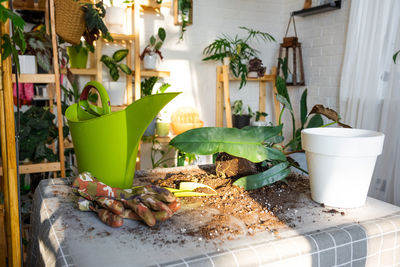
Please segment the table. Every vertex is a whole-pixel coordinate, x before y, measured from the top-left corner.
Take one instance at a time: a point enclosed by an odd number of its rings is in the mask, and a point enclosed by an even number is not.
[[[185,229],[183,225],[193,223],[194,218],[185,218],[184,213],[178,213],[158,227],[150,228],[138,222],[126,220],[122,228],[113,229],[100,222],[93,212],[81,212],[74,207],[70,186],[71,178],[42,180],[35,193],[33,211],[31,221],[32,228],[29,255],[30,266],[180,266],[321,266],[400,266],[400,208],[369,197],[365,206],[355,209],[346,209],[344,216],[321,212],[324,207],[318,207],[308,198],[300,199],[297,214],[304,219],[293,228],[285,227],[278,230],[278,234],[262,232],[252,236],[239,236],[236,240],[212,241],[184,235]],[[163,175],[156,171],[143,172],[136,172],[139,177]],[[170,172],[184,170],[172,168],[160,172]],[[183,169],[190,171],[197,167]]]

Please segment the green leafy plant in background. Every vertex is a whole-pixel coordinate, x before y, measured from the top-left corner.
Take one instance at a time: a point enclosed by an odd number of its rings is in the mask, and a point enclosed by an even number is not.
[[[241,79],[239,89],[241,89],[246,83],[248,72],[248,61],[252,58],[259,57],[259,51],[252,47],[249,43],[252,40],[268,42],[269,41],[275,41],[274,37],[267,33],[241,26],[240,29],[246,31],[247,35],[241,38],[237,35],[233,37],[224,34],[209,45],[203,50],[203,54],[206,56],[202,61],[207,61],[211,60],[223,62],[224,57],[230,57],[230,69],[235,77],[240,77]]]
[[[182,41],[184,36],[184,34],[186,31],[186,29],[190,22],[190,12],[192,8],[192,5],[191,0],[178,0],[178,9],[181,21],[181,33],[179,39],[180,40]]]
[[[127,49],[121,49],[116,51],[115,51],[112,56],[112,57],[105,55],[102,56],[100,60],[109,70],[110,75],[113,80],[116,81],[120,78],[119,70],[128,75],[132,75],[132,71],[126,64],[122,63],[119,63],[124,59],[125,59],[129,52],[129,50]]]
[[[12,54],[15,63],[19,74],[20,68],[18,56],[18,48],[23,54],[26,48],[26,44],[23,32],[24,28],[25,22],[21,17],[9,9],[5,7],[1,4],[7,1],[5,0],[0,0],[0,20],[3,24],[10,20],[13,26],[12,29],[12,37],[8,34],[1,34],[0,49],[1,55],[1,59],[4,60],[8,58]]]
[[[42,25],[35,27],[30,32],[26,32],[24,35],[27,44],[25,52],[26,55],[32,55],[36,56],[37,63],[44,71],[49,72],[52,67],[52,45],[50,37],[47,33],[44,25]]]
[[[306,128],[325,127],[335,124],[337,124],[343,127],[350,128],[351,127],[340,122],[340,117],[337,112],[331,109],[327,108],[322,105],[315,105],[309,113],[307,107],[307,88],[303,91],[300,102],[300,116],[301,126],[296,130],[296,124],[294,111],[286,85],[286,82],[288,71],[283,71],[284,76],[283,78],[278,76],[276,79],[277,96],[276,94],[277,99],[282,105],[283,107],[280,112],[278,124],[282,124],[282,117],[286,109],[290,112],[292,124],[292,138],[283,148],[284,150],[289,149],[292,151],[290,153],[302,151],[301,144],[301,130]],[[323,119],[321,115],[322,115],[334,122],[332,122],[324,125]],[[285,64],[282,64],[283,67]]]
[[[46,159],[52,162],[58,159],[57,155],[47,146],[50,144],[58,137],[58,129],[54,122],[55,116],[54,114],[50,112],[48,108],[38,107],[33,106],[24,112],[20,112],[20,134],[19,138],[20,142],[19,149],[19,160],[22,161],[27,159],[35,163],[40,162]],[[63,126],[63,133],[64,139],[68,134],[68,126]]]
[[[143,60],[145,55],[147,54],[152,55],[156,53],[159,55],[161,60],[164,59],[160,50],[166,38],[166,32],[164,28],[161,27],[158,29],[157,36],[152,35],[149,40],[149,44],[145,47],[140,57],[141,59],[142,60]]]
[[[185,166],[185,162],[188,162],[189,165],[192,165],[196,159],[196,154],[192,153],[188,153],[180,150],[178,150],[177,157],[177,166]]]
[[[152,95],[155,84],[159,81],[160,78],[155,76],[144,79],[141,83],[141,93],[142,97]],[[164,93],[171,85],[167,83],[163,83],[157,90],[155,93],[156,94]]]
[[[109,41],[114,41],[110,34],[103,20],[105,16],[106,12],[103,2],[104,1],[100,1],[95,4],[88,3],[82,4],[82,8],[84,12],[84,17],[86,24],[86,28],[83,36],[88,46],[91,46],[90,50],[92,51],[94,49],[93,47],[94,41],[98,40],[101,37]]]
[[[245,112],[246,112],[244,108],[243,107],[243,101],[241,100],[235,100],[232,106],[232,113],[235,115],[246,115]],[[247,108],[247,115],[253,116],[254,113],[252,111],[249,105]]]
[[[233,183],[248,190],[255,189],[283,179],[290,173],[289,167],[291,164],[287,160],[286,156],[278,149],[274,148],[274,145],[283,142],[283,137],[279,135],[282,130],[282,125],[278,126],[252,127],[246,127],[242,129],[213,127],[208,127],[193,129],[183,133],[171,140],[169,144],[186,153],[192,153],[198,155],[211,155],[217,153],[224,152],[234,156],[244,158],[250,161],[270,166],[266,171],[253,175],[242,177]]]

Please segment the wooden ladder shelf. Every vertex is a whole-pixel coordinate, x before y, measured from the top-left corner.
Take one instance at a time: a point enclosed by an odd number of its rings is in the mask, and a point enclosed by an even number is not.
[[[223,114],[225,108],[226,123],[226,127],[232,128],[232,120],[230,98],[229,81],[239,81],[241,78],[231,77],[229,75],[229,65],[217,66],[217,75],[216,98],[216,127],[223,127]],[[279,119],[280,108],[280,104],[276,97],[277,92],[276,83],[277,70],[276,67],[272,67],[271,74],[265,75],[263,77],[255,78],[248,78],[246,82],[253,81],[259,81],[259,112],[266,112],[266,101],[267,97],[266,88],[267,82],[272,83],[273,91],[274,108],[275,122],[277,123]],[[260,120],[265,120],[264,116]]]

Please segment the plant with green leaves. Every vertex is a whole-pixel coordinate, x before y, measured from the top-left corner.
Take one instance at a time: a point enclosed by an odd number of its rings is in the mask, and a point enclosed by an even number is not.
[[[2,61],[8,58],[12,53],[13,59],[16,65],[18,72],[20,72],[20,66],[18,56],[18,48],[23,54],[26,48],[26,44],[23,31],[24,29],[25,21],[18,15],[9,9],[2,4],[7,0],[0,0],[0,22],[4,24],[9,20],[12,24],[12,37],[8,34],[1,34],[0,48],[1,56]]]
[[[331,109],[327,108],[322,105],[315,105],[309,113],[307,107],[307,89],[304,90],[301,96],[300,105],[300,116],[301,126],[296,130],[296,123],[293,108],[286,85],[286,81],[288,72],[283,71],[284,75],[283,78],[278,76],[276,79],[277,96],[276,94],[277,99],[283,106],[280,113],[279,118],[278,124],[282,124],[282,117],[286,109],[290,112],[292,124],[292,138],[283,148],[284,150],[289,149],[292,151],[290,153],[302,151],[301,144],[301,130],[306,128],[325,127],[337,124],[342,127],[351,128],[351,127],[340,122],[340,117],[337,112]],[[325,124],[321,115],[322,115],[334,122]]]
[[[84,12],[84,17],[86,24],[85,32],[83,36],[86,42],[89,46],[93,47],[94,41],[98,40],[101,37],[109,41],[114,41],[110,34],[103,20],[105,16],[106,12],[103,2],[104,1],[100,1],[95,4],[86,3],[81,6]],[[91,52],[94,48],[90,48]]]
[[[249,105],[247,108],[247,112],[249,113],[245,114],[246,111],[243,107],[243,101],[241,100],[235,100],[232,106],[232,113],[235,115],[247,115],[252,116],[252,114],[254,114],[251,109]]]
[[[109,70],[110,75],[113,80],[113,81],[117,81],[120,77],[119,70],[128,75],[132,75],[132,70],[125,64],[120,62],[125,59],[128,54],[129,54],[129,50],[127,49],[122,49],[115,51],[112,56],[112,57],[105,55],[102,56],[100,60]]]
[[[145,55],[147,54],[150,55],[159,54],[161,61],[163,58],[162,54],[160,50],[166,38],[166,32],[164,28],[161,27],[158,29],[157,36],[152,35],[149,40],[149,45],[147,45],[140,56],[141,60],[143,60]]]
[[[55,116],[54,114],[50,112],[48,108],[33,106],[24,112],[20,112],[19,116],[20,120],[20,125],[19,138],[20,142],[19,149],[19,160],[22,161],[27,159],[35,163],[41,162],[45,159],[52,162],[58,159],[57,155],[47,146],[50,144],[58,137],[58,129],[54,122]],[[64,139],[68,134],[68,126],[63,126],[63,133]]]
[[[230,69],[235,77],[241,78],[239,89],[240,89],[246,84],[248,72],[248,64],[249,60],[255,57],[259,57],[259,51],[254,48],[250,45],[250,41],[253,40],[266,42],[275,41],[274,37],[267,33],[241,26],[239,28],[246,31],[247,35],[244,37],[240,37],[236,35],[232,37],[225,34],[215,40],[203,50],[203,54],[207,56],[202,61],[207,61],[211,60],[223,62],[223,58],[230,57]]]
[[[258,121],[262,118],[260,117],[265,117],[269,115],[265,112],[255,111],[257,112],[252,112],[248,114],[252,117],[254,117],[255,121]]]
[[[289,166],[292,164],[288,162],[284,153],[278,149],[274,148],[274,144],[278,144],[283,141],[283,137],[279,135],[282,130],[282,125],[277,126],[247,127],[242,129],[213,127],[206,127],[189,130],[177,136],[169,144],[186,153],[192,153],[198,155],[212,155],[216,153],[224,152],[234,156],[244,158],[255,163],[261,163],[265,166],[270,166],[266,171],[253,175],[242,177],[235,181],[234,184],[242,187],[248,190],[256,189],[283,179],[290,173]]]
[[[45,26],[39,26],[41,27],[36,27],[31,31],[24,34],[27,46],[26,45],[25,55],[31,55],[36,56],[37,63],[44,71],[49,72],[52,67],[52,45],[50,36],[46,32]]]
[[[192,1],[190,0],[178,0],[178,10],[180,18],[181,28],[181,33],[179,39],[180,40],[182,41],[184,36],[184,34],[186,31],[186,29],[190,22],[190,17],[192,6]]]
[[[141,93],[142,97],[152,95],[153,93],[153,89],[155,85],[159,80],[160,78],[155,76],[144,79],[145,80],[141,81]],[[163,83],[157,90],[155,93],[156,94],[164,93],[171,85],[167,83]]]

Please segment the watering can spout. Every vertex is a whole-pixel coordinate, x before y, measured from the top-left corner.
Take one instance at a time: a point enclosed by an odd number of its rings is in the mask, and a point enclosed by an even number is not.
[[[80,103],[71,105],[66,111],[66,115],[70,129],[78,166],[79,172],[85,171],[89,171],[102,182],[110,186],[127,189],[132,187],[136,163],[137,154],[140,141],[143,134],[150,123],[166,104],[176,97],[179,93],[166,93],[153,95],[142,98],[136,101],[123,110],[111,113],[111,108],[108,112],[109,105],[108,96],[104,96],[103,88],[101,84],[97,82],[90,82],[85,87],[82,93],[84,93],[87,86],[97,89],[101,88],[99,91],[102,102],[102,108],[92,108],[91,104],[86,103],[81,99]],[[97,114],[101,112],[106,114]]]

